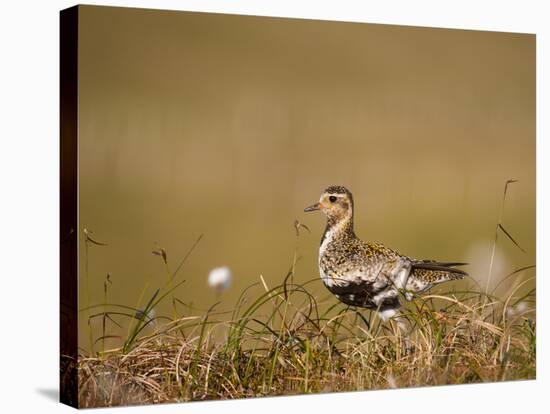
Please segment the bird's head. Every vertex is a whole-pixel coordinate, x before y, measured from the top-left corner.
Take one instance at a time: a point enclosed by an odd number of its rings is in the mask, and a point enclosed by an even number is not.
[[[304,209],[305,212],[320,210],[330,219],[335,221],[339,221],[345,218],[352,218],[353,212],[353,197],[351,192],[346,188],[342,186],[329,186],[322,194],[318,202]]]

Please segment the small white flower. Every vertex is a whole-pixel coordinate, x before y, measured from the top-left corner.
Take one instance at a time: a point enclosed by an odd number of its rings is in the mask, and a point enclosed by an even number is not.
[[[154,309],[150,309],[149,312],[145,313],[145,310],[139,309],[136,312],[135,317],[138,319],[143,319],[143,321],[149,325],[154,326],[156,326],[156,313]]]
[[[528,310],[528,304],[525,302],[520,302],[520,303],[513,307],[508,307],[506,311],[506,315],[510,318],[517,315],[521,315],[526,311]]]
[[[516,309],[518,313],[522,313],[526,311],[528,308],[528,306],[526,302],[520,302],[516,307]]]
[[[222,267],[215,268],[210,271],[208,278],[208,282],[209,286],[215,289],[220,292],[226,289],[230,286],[232,279],[232,275],[231,270],[226,265]]]

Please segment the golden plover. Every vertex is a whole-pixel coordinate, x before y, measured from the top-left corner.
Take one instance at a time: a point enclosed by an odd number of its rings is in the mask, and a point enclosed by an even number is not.
[[[318,203],[304,209],[305,212],[320,210],[327,216],[326,228],[322,237],[319,252],[319,267],[320,275],[326,287],[342,302],[349,305],[377,310],[384,321],[395,315],[401,305],[399,292],[402,292],[408,301],[412,300],[414,294],[424,292],[436,284],[451,280],[462,279],[468,273],[454,267],[467,264],[457,262],[447,263],[430,260],[416,260],[400,254],[378,243],[361,241],[355,234],[353,228],[354,208],[353,197],[350,191],[342,186],[331,186],[324,191]]]

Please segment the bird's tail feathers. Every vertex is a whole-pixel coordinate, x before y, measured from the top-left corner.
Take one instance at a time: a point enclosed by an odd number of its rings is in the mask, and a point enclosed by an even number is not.
[[[421,261],[413,263],[412,269],[415,275],[416,276],[433,284],[441,283],[446,281],[462,279],[469,275],[466,271],[456,268],[456,266],[460,266],[467,265],[467,263],[457,262],[447,262],[425,261]]]

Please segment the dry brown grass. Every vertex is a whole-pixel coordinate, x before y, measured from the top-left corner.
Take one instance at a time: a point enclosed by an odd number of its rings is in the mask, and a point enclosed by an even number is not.
[[[373,312],[346,307],[327,297],[328,307],[309,294],[305,286],[286,282],[260,295],[251,302],[244,293],[232,315],[211,310],[201,316],[180,318],[156,328],[154,332],[137,338],[131,345],[79,358],[79,404],[83,407],[255,397],[274,395],[378,389],[384,388],[500,381],[535,378],[536,347],[534,289],[524,289],[531,283],[529,279],[522,281],[521,272],[514,275],[517,280],[503,299],[468,291],[425,296],[417,299],[404,313],[400,320],[381,323]]]

